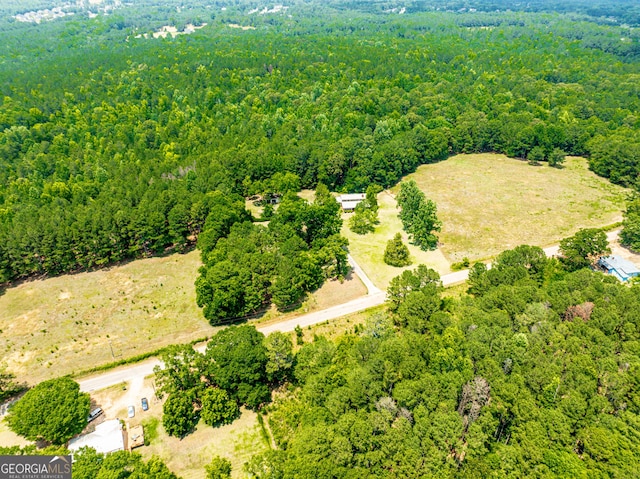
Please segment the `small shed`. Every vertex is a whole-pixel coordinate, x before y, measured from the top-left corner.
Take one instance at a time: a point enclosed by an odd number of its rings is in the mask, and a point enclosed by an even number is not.
[[[340,204],[343,211],[354,211],[357,205],[365,199],[366,195],[363,193],[357,193],[355,194],[344,194],[337,197],[336,199]]]
[[[632,278],[640,275],[640,270],[636,265],[625,259],[619,256],[608,256],[599,259],[598,264],[608,273],[616,277],[621,281],[627,281]]]
[[[144,433],[142,424],[137,426],[129,427],[128,430],[128,450],[130,451],[133,449],[144,445]]]

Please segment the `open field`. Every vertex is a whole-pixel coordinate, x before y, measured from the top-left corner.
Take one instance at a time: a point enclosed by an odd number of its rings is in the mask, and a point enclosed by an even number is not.
[[[182,439],[172,437],[167,435],[161,425],[161,409],[157,408],[158,412],[147,418],[156,417],[160,420],[156,430],[157,436],[149,446],[136,449],[135,451],[141,453],[147,460],[154,456],[160,457],[167,465],[169,469],[183,479],[205,479],[205,465],[210,463],[212,458],[217,455],[229,459],[232,465],[232,478],[246,478],[243,468],[244,464],[253,456],[268,449],[266,442],[262,437],[256,413],[242,408],[240,417],[231,424],[215,428],[209,426],[200,421],[195,431]]]
[[[348,226],[348,220],[354,213],[343,213],[344,222],[341,233],[348,238],[350,253],[376,286],[381,289],[386,289],[391,279],[407,269],[413,269],[419,264],[424,264],[436,270],[442,275],[450,272],[449,263],[440,250],[430,251],[422,251],[417,247],[408,243],[407,236],[402,227],[394,197],[387,192],[383,192],[378,195],[379,209],[378,213],[380,224],[376,225],[374,232],[364,235],[359,235],[351,231]],[[402,268],[390,266],[384,263],[383,257],[387,242],[393,238],[398,231],[402,234],[404,242],[408,247],[413,261],[412,265]]]
[[[5,364],[21,380],[33,384],[48,378],[69,374],[155,350],[169,344],[184,343],[215,334],[218,328],[211,327],[196,304],[194,283],[200,263],[199,252],[194,251],[187,254],[139,260],[99,271],[26,282],[8,290],[0,298],[0,349]],[[358,277],[350,277],[342,283],[335,281],[328,282],[315,292],[296,310],[282,314],[273,307],[254,322],[261,323],[287,319],[367,294],[366,289]]]
[[[581,228],[606,226],[621,221],[627,192],[624,188],[613,184],[589,171],[585,158],[568,157],[562,170],[546,166],[531,166],[523,161],[496,154],[474,154],[470,155],[458,155],[440,163],[420,166],[415,173],[407,176],[405,180],[414,179],[429,198],[435,201],[438,207],[438,215],[443,224],[439,247],[451,262],[459,261],[466,256],[472,260],[493,256],[502,251],[523,244],[547,246],[573,234]],[[399,185],[393,191],[399,191]]]
[[[198,251],[188,253],[140,260],[102,270],[27,282],[9,289],[0,298],[0,350],[8,367],[19,379],[32,383],[154,350],[169,344],[188,342],[197,338],[212,335],[215,331],[204,318],[196,304],[194,283],[200,263]]]

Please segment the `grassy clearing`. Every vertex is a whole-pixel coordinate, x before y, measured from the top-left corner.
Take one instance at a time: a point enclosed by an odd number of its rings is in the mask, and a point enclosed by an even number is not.
[[[364,235],[359,235],[352,232],[348,227],[348,220],[353,213],[343,213],[344,224],[342,230],[342,234],[349,239],[349,249],[351,254],[376,286],[381,289],[386,289],[391,279],[407,269],[413,269],[419,264],[424,264],[438,271],[441,275],[450,272],[449,263],[441,251],[422,251],[417,247],[408,243],[407,235],[402,228],[402,224],[398,216],[398,211],[395,198],[387,192],[382,192],[378,196],[380,224],[376,226],[375,232]],[[387,242],[393,238],[399,231],[402,235],[405,243],[408,247],[413,261],[412,265],[402,268],[390,266],[384,263],[383,257]]]
[[[601,227],[621,221],[627,190],[589,172],[585,158],[568,157],[563,169],[550,168],[546,165],[532,167],[525,162],[494,154],[456,155],[438,164],[424,165],[404,179],[414,179],[429,198],[436,202],[443,227],[440,235],[441,249],[450,262],[459,261],[464,257],[475,259],[491,257],[504,250],[523,244],[544,246],[551,245],[585,227]]]
[[[198,251],[186,254],[140,260],[98,271],[27,282],[10,289],[0,298],[0,350],[8,367],[19,379],[34,383],[52,377],[68,374],[94,366],[133,356],[171,344],[188,342],[196,338],[212,335],[215,331],[204,318],[196,304],[194,283],[200,263]]]
[[[205,425],[202,421],[198,424],[196,431],[182,439],[168,436],[160,424],[161,411],[158,407],[158,416],[146,418],[147,425],[151,425],[157,420],[155,432],[156,437],[151,440],[149,446],[135,449],[148,459],[154,456],[159,457],[166,463],[170,470],[183,479],[205,479],[205,465],[211,462],[212,457],[217,455],[229,459],[232,464],[232,478],[246,478],[243,469],[244,464],[253,456],[267,450],[268,446],[262,437],[256,413],[248,410],[243,409],[240,418],[236,419],[232,424],[216,428]]]
[[[309,327],[303,329],[303,337],[304,343],[308,343],[313,342],[315,336],[323,336],[328,339],[333,340],[346,334],[353,333],[356,325],[362,325],[366,323],[367,319],[375,315],[384,313],[386,309],[386,305],[382,305],[360,312],[351,314],[337,319],[322,323]],[[293,331],[291,335],[294,346],[296,349],[296,336]]]
[[[9,370],[21,380],[33,384],[49,378],[84,371],[90,368],[150,352],[171,344],[185,343],[214,334],[219,328],[211,327],[196,304],[194,283],[200,263],[199,252],[193,251],[187,254],[140,260],[99,271],[26,282],[8,290],[0,298],[0,352]],[[359,279],[350,277],[342,283],[331,280],[316,291],[296,310],[284,313],[272,308],[255,321],[256,324],[290,318],[366,295],[366,289]]]

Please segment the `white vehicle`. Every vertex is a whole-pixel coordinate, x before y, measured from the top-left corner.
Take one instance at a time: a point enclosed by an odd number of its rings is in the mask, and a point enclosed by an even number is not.
[[[103,411],[100,407],[97,408],[91,411],[87,419],[87,422],[90,422],[95,419],[104,412]]]

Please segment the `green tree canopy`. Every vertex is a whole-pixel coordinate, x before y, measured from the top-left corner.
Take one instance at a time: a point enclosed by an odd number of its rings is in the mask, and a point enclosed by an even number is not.
[[[170,393],[189,390],[197,387],[201,383],[200,374],[201,364],[203,355],[198,352],[190,345],[173,345],[164,349],[160,355],[164,367],[155,366],[154,370],[156,381],[158,385],[158,391],[162,393]]]
[[[606,233],[598,229],[581,229],[576,234],[571,237],[561,240],[560,245],[560,249],[561,259],[564,265],[571,270],[575,270],[591,266],[595,264],[599,258],[610,253],[611,251],[608,245],[608,241]]]
[[[389,265],[398,267],[402,267],[411,264],[411,260],[407,246],[403,243],[402,238],[400,233],[397,233],[392,240],[388,240],[384,253],[384,262]]]
[[[403,224],[404,229],[408,233],[410,240],[424,250],[436,249],[438,240],[435,232],[440,231],[441,224],[436,215],[437,208],[434,202],[427,199],[414,180],[409,180],[401,184],[397,200],[401,210],[399,216]]]
[[[126,451],[119,451],[107,454],[97,453],[93,448],[84,447],[74,454],[73,473],[73,479],[178,479],[159,458],[154,457],[146,463],[140,454]]]
[[[620,239],[622,244],[629,247],[635,251],[640,251],[640,195],[636,195],[627,203],[627,208],[624,214],[623,227],[620,233]]]
[[[230,399],[226,391],[218,388],[208,388],[200,394],[200,399],[202,407],[200,413],[204,423],[214,427],[230,423],[239,416],[239,409],[237,404],[234,400]]]
[[[196,410],[197,392],[195,389],[184,391],[178,391],[170,393],[163,406],[163,410],[162,423],[165,430],[170,436],[182,437],[188,434],[194,430],[199,420],[199,411]]]
[[[398,307],[402,304],[411,292],[419,291],[430,285],[441,286],[440,276],[436,271],[422,264],[412,270],[403,271],[400,275],[393,278],[387,290],[388,303],[390,311],[396,311]]]
[[[219,456],[215,456],[210,463],[205,466],[206,474],[207,474],[206,479],[230,479],[232,467],[231,462],[227,459]]]
[[[265,370],[270,381],[278,383],[282,382],[290,377],[294,363],[293,346],[290,335],[276,331],[266,336],[264,341],[266,350],[267,362],[265,366]]]
[[[81,393],[78,383],[67,377],[63,377],[42,382],[29,391],[10,408],[7,418],[7,423],[12,430],[30,440],[37,440],[42,439],[56,445],[63,444],[75,435],[80,433],[86,425],[90,407],[90,399],[88,394]]]
[[[254,326],[242,325],[244,326],[232,326],[218,332],[208,343],[205,356],[207,362],[206,374],[210,383],[216,385],[227,392],[231,398],[253,409],[257,409],[261,405],[269,401],[270,394],[266,384],[267,380],[266,365],[268,360],[264,343],[264,335],[256,330]]]

